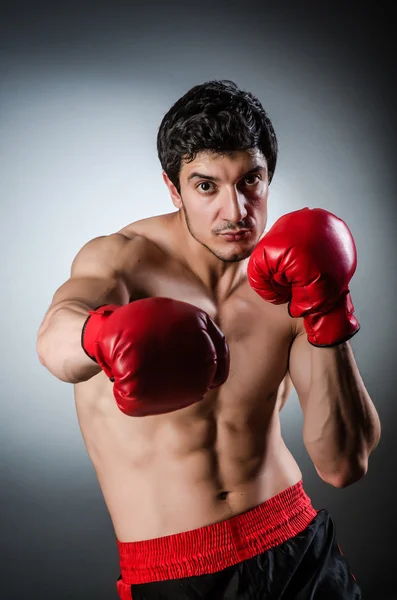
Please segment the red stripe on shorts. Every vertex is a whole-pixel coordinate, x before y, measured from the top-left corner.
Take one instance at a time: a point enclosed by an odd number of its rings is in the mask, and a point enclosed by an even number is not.
[[[301,481],[264,502],[253,509],[228,520],[190,531],[145,541],[125,543],[117,541],[120,558],[122,582],[128,585],[180,578],[216,572],[264,552],[270,548],[281,544],[305,529],[317,514],[304,490]]]

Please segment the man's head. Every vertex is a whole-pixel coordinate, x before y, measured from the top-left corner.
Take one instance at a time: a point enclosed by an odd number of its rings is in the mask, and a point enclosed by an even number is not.
[[[163,170],[163,177],[170,191],[174,205],[183,211],[187,226],[192,236],[222,261],[234,262],[245,258],[250,255],[266,224],[268,187],[274,173],[277,159],[277,141],[271,122],[259,101],[251,93],[240,90],[232,81],[211,81],[194,87],[175,103],[164,117],[159,129],[157,143],[159,157]],[[232,238],[230,234],[243,230],[250,230],[238,238]]]

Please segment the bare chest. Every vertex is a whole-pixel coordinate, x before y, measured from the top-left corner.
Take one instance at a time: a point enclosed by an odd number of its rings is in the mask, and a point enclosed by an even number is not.
[[[289,316],[286,306],[275,306],[265,302],[250,288],[247,280],[243,280],[229,295],[224,301],[217,302],[209,296],[204,288],[193,274],[170,259],[167,264],[155,265],[150,269],[135,277],[132,288],[131,301],[145,297],[166,297],[189,303],[205,311],[217,324],[224,334],[229,345],[231,362],[229,378],[224,387],[227,392],[233,391],[233,396],[255,397],[276,391],[288,368],[289,347],[292,340],[292,320]]]
[[[243,430],[247,425],[251,432],[257,425],[263,438],[264,422],[269,420],[277,405],[277,393],[288,368],[289,349],[292,339],[292,321],[285,306],[274,306],[261,299],[250,287],[247,280],[242,280],[222,302],[212,299],[197,276],[167,253],[150,247],[141,262],[141,267],[126,272],[131,301],[149,297],[165,297],[189,303],[205,311],[217,324],[224,333],[230,349],[230,370],[228,379],[221,388],[208,393],[204,401],[180,411],[175,415],[161,415],[139,420],[137,434],[152,436],[153,430],[165,423],[179,423],[179,419],[191,421],[202,431],[202,436],[197,432],[188,438],[206,446],[205,437],[222,423],[227,428],[234,427],[238,422]],[[100,373],[97,377],[76,386],[78,408],[81,418],[92,427],[94,412],[100,419],[111,414],[118,422],[121,429],[125,430],[125,439],[130,439],[130,429],[134,425],[116,410],[112,396],[112,386],[104,374]],[[178,427],[178,431],[191,431],[186,426]]]

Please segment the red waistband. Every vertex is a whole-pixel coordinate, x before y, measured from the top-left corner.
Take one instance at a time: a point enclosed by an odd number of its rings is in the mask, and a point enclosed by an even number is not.
[[[190,531],[149,540],[127,543],[117,542],[119,552],[122,581],[128,585],[180,578],[216,572],[259,554],[286,541],[304,530],[317,514],[303,488],[302,481],[294,485],[249,511],[227,520]]]

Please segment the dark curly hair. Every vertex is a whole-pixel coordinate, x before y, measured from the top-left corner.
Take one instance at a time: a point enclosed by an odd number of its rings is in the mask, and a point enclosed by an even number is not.
[[[179,176],[182,160],[189,162],[195,159],[199,152],[210,151],[220,154],[225,154],[233,151],[257,148],[262,152],[267,161],[269,178],[270,183],[275,170],[278,148],[277,139],[271,122],[261,103],[252,93],[240,90],[232,80],[214,80],[193,87],[173,105],[164,117],[160,125],[157,138],[157,151],[162,168],[180,193]]]

